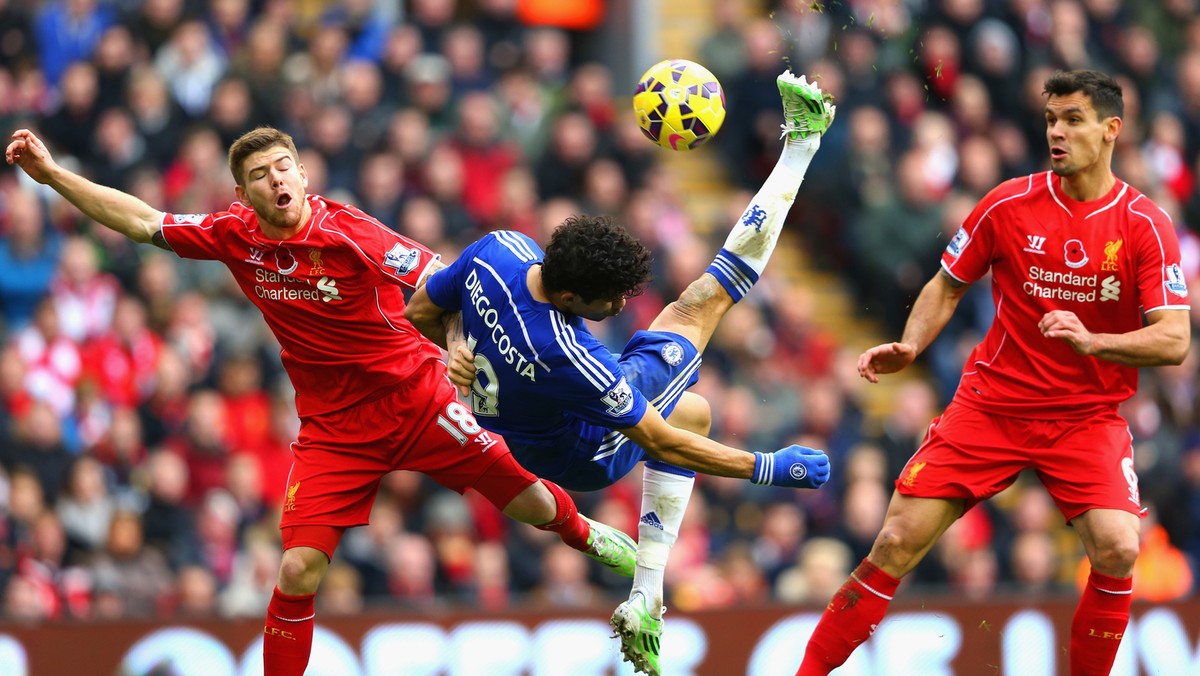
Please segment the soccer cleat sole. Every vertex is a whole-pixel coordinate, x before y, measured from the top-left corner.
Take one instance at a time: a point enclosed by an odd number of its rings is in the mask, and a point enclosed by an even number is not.
[[[660,654],[659,638],[648,635],[641,636],[641,642],[648,641],[653,641],[653,645],[648,643],[641,645],[642,650],[639,650],[639,640],[641,623],[634,608],[626,603],[617,607],[612,616],[610,622],[616,632],[616,636],[620,641],[621,650],[623,661],[631,662],[636,672],[646,674],[650,676],[661,676],[661,672],[655,668],[643,655],[642,651]]]

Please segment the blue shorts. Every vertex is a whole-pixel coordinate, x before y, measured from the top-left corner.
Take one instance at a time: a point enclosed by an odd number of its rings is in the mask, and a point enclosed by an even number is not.
[[[640,391],[652,406],[665,418],[669,416],[686,390],[698,381],[701,357],[695,346],[678,334],[667,332],[637,331],[626,345],[619,358],[619,363],[630,385]],[[570,490],[583,491],[599,490],[615,483],[646,457],[645,450],[614,430],[580,421],[579,442],[574,446],[571,462],[555,475],[547,475],[530,468],[535,473]]]

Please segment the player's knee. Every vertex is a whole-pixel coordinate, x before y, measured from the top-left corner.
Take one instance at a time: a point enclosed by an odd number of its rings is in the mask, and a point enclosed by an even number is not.
[[[723,312],[733,305],[732,299],[715,278],[711,275],[703,275],[689,285],[672,305],[676,307],[676,311],[687,317],[700,318],[707,318],[718,312]]]
[[[711,275],[703,275],[688,286],[677,299],[668,305],[651,325],[651,330],[672,330],[677,332],[686,333],[680,327],[693,327],[697,330],[709,330],[732,305],[732,299]]]
[[[893,523],[886,523],[876,539],[870,555],[871,560],[875,565],[896,576],[905,574],[918,564],[920,553],[924,548],[922,543],[915,542],[911,535],[902,528]]]
[[[324,554],[318,550],[306,547],[296,547],[284,551],[281,561],[279,573],[279,588],[283,593],[291,595],[300,595],[314,593],[319,585],[320,581],[327,566],[327,561]]]
[[[1139,553],[1139,544],[1136,538],[1122,538],[1104,543],[1099,543],[1090,562],[1093,569],[1102,574],[1114,577],[1127,577],[1132,571]]]
[[[711,430],[712,420],[711,406],[705,398],[692,392],[685,392],[667,420],[674,427],[687,430],[706,437]]]

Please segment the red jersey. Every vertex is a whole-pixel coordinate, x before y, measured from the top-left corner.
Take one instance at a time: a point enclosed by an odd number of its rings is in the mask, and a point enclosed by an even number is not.
[[[436,255],[420,244],[398,234],[355,207],[335,203],[310,194],[311,218],[299,233],[284,241],[270,239],[263,234],[252,209],[234,202],[225,213],[165,215],[162,231],[166,241],[180,257],[221,261],[229,268],[244,293],[259,309],[282,347],[282,362],[296,390],[297,411],[303,417],[335,411],[382,396],[408,378],[423,362],[442,359],[440,349],[417,332],[404,316],[404,288],[413,289]]]
[[[1059,176],[1048,171],[1004,182],[982,199],[942,254],[942,267],[956,279],[970,284],[991,270],[996,315],[992,327],[967,359],[955,399],[973,408],[1025,418],[1081,418],[1115,406],[1136,392],[1137,369],[1097,358],[1080,356],[1064,341],[1043,337],[1037,325],[1045,313],[1057,309],[1073,311],[1088,331],[1096,333],[1127,333],[1143,327],[1143,312],[1189,308],[1178,243],[1170,218],[1147,197],[1119,179],[1106,196],[1090,202],[1078,202],[1064,194]]]

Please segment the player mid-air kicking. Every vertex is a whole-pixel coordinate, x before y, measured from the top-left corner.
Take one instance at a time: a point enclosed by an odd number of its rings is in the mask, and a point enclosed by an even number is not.
[[[785,71],[776,81],[783,101],[785,145],[777,165],[739,219],[713,263],[643,331],[636,333],[619,356],[611,353],[588,331],[584,319],[598,321],[617,314],[649,280],[649,251],[608,217],[572,216],[556,229],[544,253],[532,239],[511,231],[493,232],[469,246],[452,265],[436,273],[413,296],[405,315],[423,334],[451,350],[451,380],[469,389],[474,413],[481,426],[504,436],[522,466],[571,490],[597,490],[611,485],[645,459],[636,569],[630,598],[616,609],[611,620],[620,637],[622,654],[641,672],[658,675],[663,609],[663,571],[680,527],[697,472],[748,479],[758,484],[815,488],[827,481],[830,466],[824,452],[794,445],[771,453],[749,453],[707,439],[711,418],[706,400],[685,390],[697,381],[700,356],[724,314],[749,291],[764,270],[805,173],[837,111],[830,98],[816,85]],[[459,314],[465,344],[446,337],[454,334]]]

